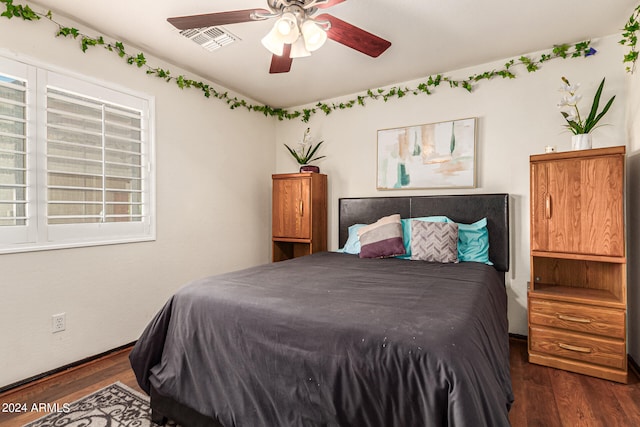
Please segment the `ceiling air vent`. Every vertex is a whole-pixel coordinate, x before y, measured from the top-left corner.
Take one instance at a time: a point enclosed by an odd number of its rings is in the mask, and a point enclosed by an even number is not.
[[[197,28],[184,30],[180,30],[180,34],[188,38],[201,46],[208,51],[213,51],[234,42],[240,40],[238,37],[219,27],[207,27],[205,28]]]

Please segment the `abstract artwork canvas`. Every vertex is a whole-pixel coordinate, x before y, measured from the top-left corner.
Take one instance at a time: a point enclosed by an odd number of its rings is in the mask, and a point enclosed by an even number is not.
[[[385,190],[398,189],[466,188],[474,188],[476,184],[475,149],[476,117],[458,120],[383,130],[378,130],[377,177],[377,188]]]

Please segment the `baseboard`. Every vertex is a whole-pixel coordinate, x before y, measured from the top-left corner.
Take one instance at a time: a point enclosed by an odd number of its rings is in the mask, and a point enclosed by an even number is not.
[[[631,371],[632,370],[635,374],[636,376],[640,377],[640,367],[636,362],[631,356],[632,355],[628,355],[628,365]]]
[[[132,347],[136,341],[132,342],[93,356],[88,357],[83,359],[63,366],[19,381],[2,387],[0,387],[0,395],[6,392],[31,385],[33,383],[44,380],[48,378],[69,370],[112,354]]]
[[[509,333],[509,337],[510,339],[514,339],[518,340],[527,341],[527,339],[528,339],[526,335],[517,334],[511,333]]]

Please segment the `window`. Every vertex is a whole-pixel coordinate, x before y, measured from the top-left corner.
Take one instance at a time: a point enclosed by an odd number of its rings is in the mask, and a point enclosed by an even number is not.
[[[27,64],[0,58],[0,252],[7,252],[149,240],[155,239],[154,208],[152,118],[153,98],[127,92]]]

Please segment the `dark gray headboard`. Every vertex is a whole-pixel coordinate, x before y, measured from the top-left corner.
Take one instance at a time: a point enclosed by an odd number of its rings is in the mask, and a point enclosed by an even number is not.
[[[504,272],[509,271],[509,194],[473,194],[467,195],[393,197],[339,198],[339,247],[343,247],[348,237],[348,227],[357,223],[372,223],[384,216],[399,213],[404,218],[439,215],[444,215],[456,222],[463,223],[472,223],[486,217],[490,246],[489,257],[497,270]]]

